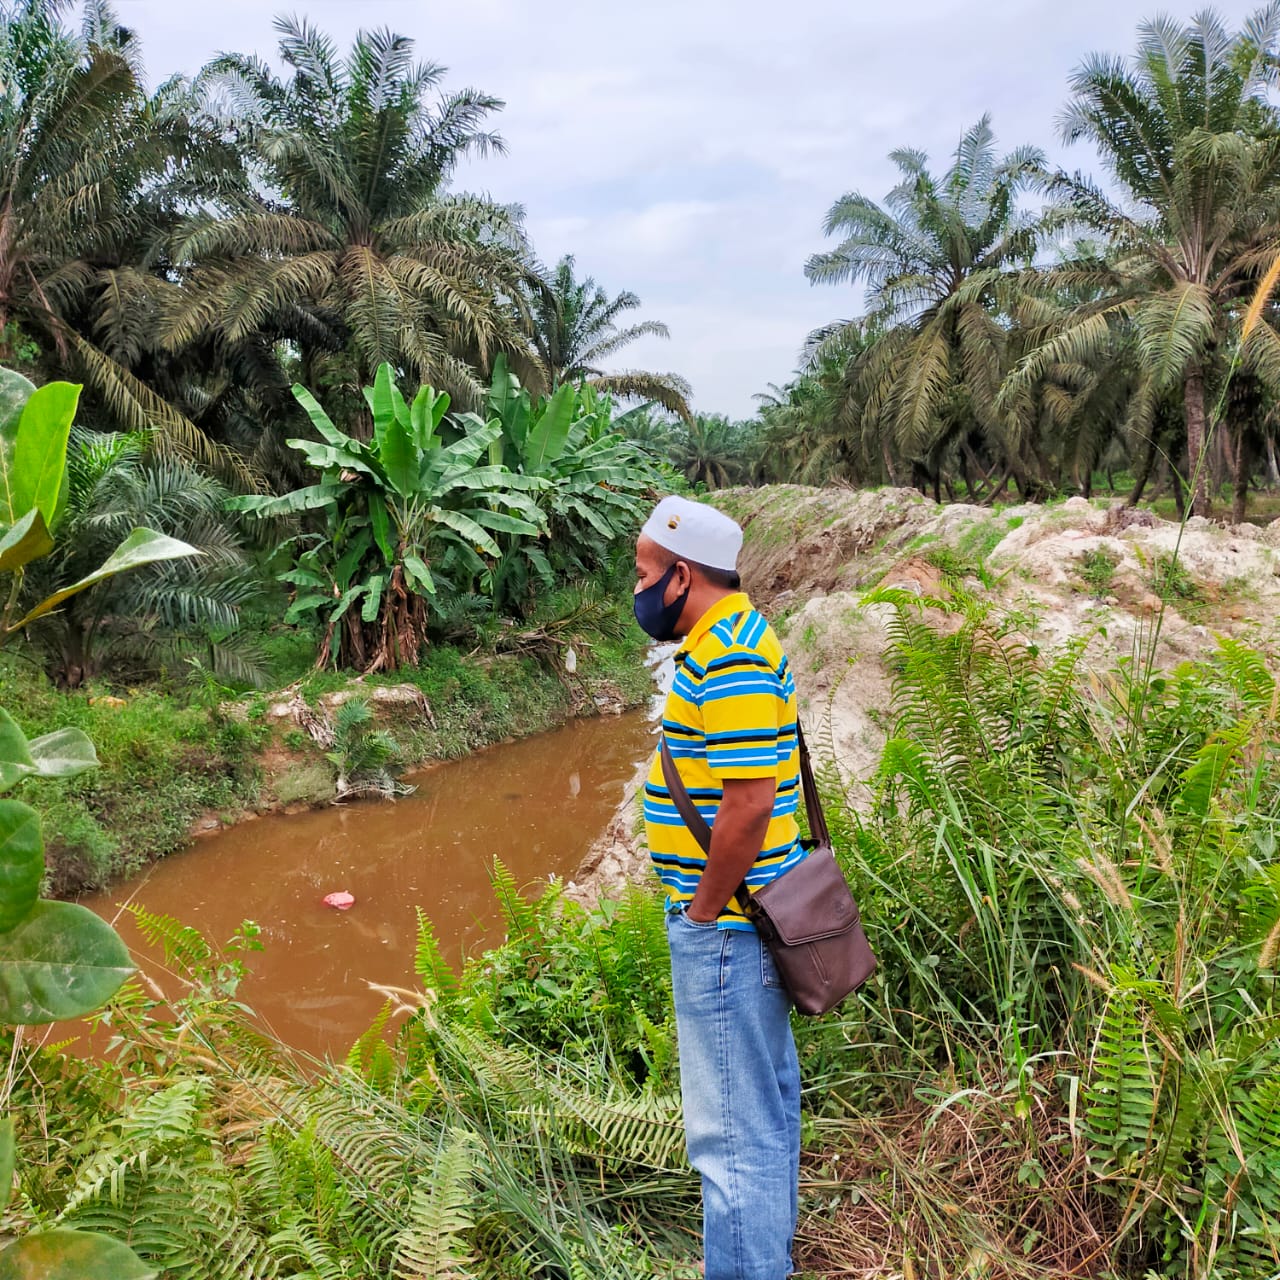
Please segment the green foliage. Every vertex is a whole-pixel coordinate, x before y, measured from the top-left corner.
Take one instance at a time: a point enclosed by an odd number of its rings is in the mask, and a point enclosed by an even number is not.
[[[1085,553],[1080,559],[1078,572],[1081,579],[1092,594],[1099,597],[1103,597],[1109,594],[1116,569],[1120,562],[1119,556],[1105,548],[1098,548]]]
[[[534,345],[548,374],[553,390],[561,385],[584,383],[603,395],[633,397],[662,405],[665,409],[686,418],[690,416],[687,400],[691,390],[684,380],[675,375],[630,370],[620,373],[608,373],[598,366],[641,337],[670,337],[666,324],[648,320],[619,329],[616,322],[624,312],[640,307],[640,299],[628,290],[611,299],[592,277],[576,280],[574,256],[568,254],[559,261],[548,279],[538,282],[531,295],[534,318]]]
[[[518,210],[478,196],[449,192],[450,177],[463,158],[501,148],[501,138],[483,127],[500,100],[471,89],[439,94],[444,67],[414,58],[412,39],[385,29],[359,31],[345,56],[305,18],[278,17],[280,78],[255,55],[222,53],[196,78],[200,124],[232,139],[244,165],[232,197],[185,220],[175,253],[195,267],[165,336],[173,346],[199,345],[209,330],[233,348],[269,328],[298,344],[306,382],[318,385],[325,374],[361,386],[384,361],[473,402],[481,396],[475,369],[495,350],[528,349],[510,300],[520,296],[531,266]],[[354,434],[361,405],[349,400],[351,412],[337,415],[344,428]],[[245,363],[262,363],[256,350]]]
[[[1194,613],[1204,602],[1203,591],[1180,558],[1166,553],[1157,553],[1147,567],[1147,577],[1150,588],[1162,601],[1180,610]]]
[[[460,420],[461,436],[448,445],[439,431],[450,400],[424,384],[410,406],[393,382],[391,366],[383,363],[366,395],[373,418],[373,437],[365,443],[339,431],[308,391],[298,385],[293,391],[322,438],[320,443],[299,439],[289,441],[320,474],[320,482],[277,498],[249,496],[232,499],[230,506],[265,518],[318,510],[324,519],[324,533],[302,535],[298,564],[280,576],[299,590],[286,621],[316,616],[325,628],[318,666],[330,662],[368,672],[418,664],[427,636],[428,598],[437,595],[438,581],[460,590],[485,568],[484,556],[500,557],[495,534],[537,535],[545,526],[531,495],[546,485],[541,479],[513,474],[501,465],[479,463],[501,436],[501,426],[472,418]]]
[[[101,1235],[65,1229],[55,1229],[26,1237],[0,1253],[0,1280],[154,1280],[156,1269],[146,1267],[129,1247]]]
[[[51,383],[37,390],[18,374],[0,368],[0,487],[3,491],[0,521],[0,571],[12,574],[12,586],[0,620],[0,643],[82,592],[128,570],[194,555],[197,550],[185,543],[144,527],[135,527],[100,566],[76,580],[62,583],[45,598],[17,607],[26,566],[54,550],[52,535],[65,513],[69,488],[67,469],[67,444],[80,390],[66,383]]]
[[[537,543],[516,533],[501,539],[503,556],[481,580],[481,586],[502,611],[527,612],[530,600],[565,581],[600,573],[614,549],[630,541],[661,479],[649,456],[621,435],[614,424],[612,396],[585,386],[561,385],[550,398],[533,398],[499,356],[489,390],[488,410],[502,432],[491,448],[490,461],[503,463],[511,472],[540,482],[533,496],[541,511],[547,536]]]
[[[257,591],[256,577],[246,561],[241,538],[223,508],[228,493],[222,485],[184,461],[149,458],[147,437],[73,433],[68,467],[69,493],[56,548],[27,570],[19,599],[31,603],[86,576],[134,526],[146,524],[193,547],[197,555],[146,567],[99,583],[32,625],[28,633],[42,655],[51,678],[66,688],[95,677],[108,659],[116,672],[130,659],[143,672],[177,662],[194,644],[209,665],[209,675],[253,681],[258,673],[253,647],[237,637],[241,605]]]
[[[1272,1087],[1280,1039],[1272,976],[1280,918],[1275,862],[1280,774],[1273,673],[1261,655],[1229,642],[1215,660],[1146,676],[1127,663],[1101,678],[1100,696],[1090,696],[1075,670],[1083,639],[1049,662],[1023,645],[1013,624],[962,600],[957,625],[941,635],[918,616],[919,601],[895,595],[891,655],[896,671],[895,724],[880,767],[876,806],[836,825],[882,965],[875,990],[861,998],[879,1071],[915,1073],[957,1063],[968,1076],[1015,1078],[1042,1055],[1055,1055],[1063,1094],[1079,1085],[1089,1164],[1141,1247],[1181,1260],[1212,1255],[1224,1274],[1246,1274],[1280,1245],[1270,1169]]]
[[[406,794],[414,788],[395,782],[392,770],[401,750],[395,739],[388,731],[373,728],[373,710],[367,699],[358,696],[347,699],[339,706],[334,717],[334,746],[325,756],[337,771],[337,797],[343,799],[372,792],[389,798],[399,794]]]
[[[76,904],[38,900],[44,868],[44,853],[38,814],[30,806],[12,799],[0,801],[0,1020],[9,1025],[39,1025],[80,1016],[103,1005],[135,969],[122,941],[109,925],[87,909]],[[0,1254],[0,1276],[20,1280],[25,1277],[146,1280],[155,1273],[145,1268],[127,1246],[92,1232],[54,1231],[29,1235],[8,1245]],[[29,741],[5,710],[0,709],[0,790],[7,790],[29,778],[65,779],[97,766],[93,745],[80,731],[67,729]],[[12,1123],[6,1118],[0,1137],[0,1173],[5,1203],[9,1197],[15,1160]],[[62,476],[62,463],[58,460],[43,498],[53,504]],[[6,476],[11,493],[17,474]],[[39,489],[27,501],[41,501]]]

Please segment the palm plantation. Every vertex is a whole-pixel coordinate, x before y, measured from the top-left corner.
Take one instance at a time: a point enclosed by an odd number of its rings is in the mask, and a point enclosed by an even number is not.
[[[904,148],[891,155],[902,177],[882,205],[855,191],[840,198],[827,214],[825,233],[842,237],[837,248],[811,257],[804,270],[813,283],[865,283],[877,338],[855,358],[850,391],[856,403],[845,409],[856,445],[866,456],[880,455],[889,478],[896,481],[904,464],[917,484],[929,482],[938,498],[944,461],[959,452],[968,473],[976,450],[1003,438],[1006,429],[995,409],[995,398],[1008,367],[1007,287],[1011,273],[1030,264],[1039,245],[1038,221],[1018,210],[1018,196],[1044,168],[1043,154],[1028,146],[998,158],[989,120],[985,118],[963,135],[950,168],[939,178],[930,174],[924,154]],[[1007,449],[1006,458],[1026,490],[1028,469],[1020,449]]]
[[[444,69],[414,60],[412,41],[386,30],[362,33],[344,58],[327,37],[303,20],[279,19],[280,55],[292,74],[282,81],[256,59],[228,54],[205,69],[198,83],[208,116],[233,132],[247,157],[252,182],[231,210],[192,218],[176,239],[174,254],[186,267],[188,285],[170,320],[166,342],[176,350],[212,331],[231,344],[263,331],[297,344],[305,383],[314,384],[329,368],[339,380],[367,385],[379,363],[390,361],[474,404],[480,398],[477,377],[498,352],[524,350],[520,297],[532,271],[518,212],[482,198],[450,194],[447,181],[461,157],[502,148],[501,139],[483,126],[502,103],[470,89],[432,99]]]
[[[181,191],[220,151],[215,139],[193,135],[177,89],[164,89],[148,102],[135,72],[138,37],[118,25],[110,8],[99,0],[86,6],[82,32],[71,32],[58,23],[62,6],[50,0],[17,0],[0,8],[0,160],[0,356],[10,358],[25,334],[36,340],[55,366],[84,380],[92,394],[116,422],[132,430],[154,425],[181,448],[211,456],[190,421],[132,370],[133,357],[154,338],[156,315],[152,294],[160,282],[141,264],[147,248],[171,223]]]
[[[187,843],[194,824],[360,789],[397,794],[396,766],[444,757],[646,695],[628,594],[635,529],[659,492],[733,489],[779,564],[794,559],[801,504],[823,501],[833,588],[791,635],[837,694],[842,522],[880,484],[986,505],[1110,492],[1213,514],[1231,480],[1235,519],[1275,468],[1280,405],[1280,0],[1233,28],[1211,12],[1143,23],[1133,56],[1087,55],[1064,86],[1061,140],[1081,148],[1081,173],[1055,172],[1035,145],[1004,152],[984,115],[939,163],[909,145],[890,153],[899,178],[883,200],[853,189],[830,205],[824,250],[793,262],[845,318],[796,338],[802,368],[746,421],[698,411],[681,376],[620,367],[634,344],[670,334],[602,264],[540,258],[520,206],[465,192],[470,159],[503,155],[497,96],[456,84],[410,37],[370,23],[343,48],[305,17],[277,18],[278,58],[223,52],[193,78],[144,78],[140,39],[103,0],[0,0],[0,365],[0,414],[0,642],[0,792],[21,784],[48,813],[50,861],[21,801],[0,800],[0,1001],[11,1024],[51,1022],[61,995],[45,950],[22,951],[43,880],[70,895]],[[816,1274],[867,1274],[865,1239],[893,1240],[892,1273],[1123,1280],[1260,1280],[1280,1267],[1280,1111],[1277,685],[1272,654],[1230,639],[1167,672],[1087,667],[1084,644],[1049,655],[979,593],[959,533],[944,578],[946,626],[899,588],[876,596],[893,690],[875,714],[890,741],[854,800],[830,774],[838,850],[854,873],[883,966],[870,995],[806,1029],[806,1265]],[[642,1279],[687,1273],[698,1193],[683,1158],[662,905],[641,890],[589,912],[556,891],[533,903],[501,862],[492,868],[508,942],[455,970],[420,911],[409,978],[339,1069],[297,1061],[246,1020],[238,993],[251,927],[221,950],[174,920],[135,910],[142,933],[165,952],[164,990],[126,984],[107,1013],[112,1063],[76,1062],[14,1031],[0,1129],[1,1277],[41,1256],[95,1232],[98,1275]],[[332,917],[309,878],[300,890],[307,927],[368,928],[369,916]],[[1176,559],[1143,567],[1156,601],[1197,586]],[[1099,547],[1083,607],[1102,609],[1117,567]],[[557,77],[588,49],[512,50]],[[1088,534],[1153,518],[1096,505]],[[95,993],[129,973],[115,950],[92,970]],[[1003,538],[1029,516],[997,511],[978,532]],[[92,763],[89,723],[111,781],[71,779]],[[783,480],[830,491],[744,491]],[[1135,647],[1164,623],[1135,615]]]
[[[1025,360],[1016,382],[1025,383],[1054,359],[1093,363],[1105,358],[1115,327],[1131,328],[1139,360],[1156,396],[1175,391],[1183,399],[1187,471],[1192,483],[1192,510],[1201,516],[1209,511],[1207,435],[1218,425],[1212,414],[1233,358],[1272,391],[1280,387],[1280,342],[1270,324],[1258,325],[1248,343],[1242,343],[1238,321],[1260,278],[1280,249],[1280,120],[1267,99],[1280,20],[1280,6],[1272,4],[1253,15],[1239,33],[1230,33],[1212,12],[1183,27],[1171,19],[1158,19],[1140,28],[1137,61],[1130,67],[1118,58],[1093,56],[1076,71],[1061,127],[1064,140],[1093,142],[1125,203],[1114,200],[1086,177],[1059,175],[1054,186],[1083,225],[1106,238],[1107,261],[1098,268],[1103,296],[1080,307],[1053,337]],[[1249,423],[1227,423],[1237,456]]]

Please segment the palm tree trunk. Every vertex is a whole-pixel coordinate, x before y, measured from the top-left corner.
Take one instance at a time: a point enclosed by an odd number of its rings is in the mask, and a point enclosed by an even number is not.
[[[1232,518],[1234,524],[1245,523],[1252,457],[1252,451],[1249,446],[1249,432],[1243,424],[1236,429],[1232,461],[1234,473],[1234,488]]]
[[[1157,442],[1154,432],[1147,437],[1146,444],[1136,476],[1134,485],[1125,503],[1126,507],[1134,507],[1140,501],[1150,478],[1157,454]]]
[[[1169,473],[1177,517],[1180,521],[1186,516],[1186,492],[1182,476],[1177,467],[1171,464],[1169,468]]]
[[[1193,515],[1208,516],[1211,512],[1206,475],[1208,459],[1204,456],[1206,431],[1205,391],[1203,374],[1198,370],[1186,376],[1184,387],[1189,476],[1192,492],[1191,509]]]
[[[1266,443],[1268,474],[1268,486],[1272,488],[1280,487],[1280,466],[1278,466],[1274,438],[1271,434],[1266,434]]]
[[[900,483],[896,467],[893,461],[887,438],[884,438],[881,445],[882,458],[890,485],[897,487]]]

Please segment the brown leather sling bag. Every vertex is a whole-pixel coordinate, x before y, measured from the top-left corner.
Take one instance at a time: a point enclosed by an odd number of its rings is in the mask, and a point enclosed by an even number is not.
[[[812,839],[804,842],[810,852],[799,864],[752,893],[744,879],[735,894],[745,914],[758,930],[799,1013],[815,1016],[828,1012],[870,977],[877,963],[864,932],[856,903],[835,859],[804,736],[797,721],[802,787]],[[664,735],[661,750],[663,776],[672,800],[685,823],[705,853],[710,851],[711,829],[688,795]]]

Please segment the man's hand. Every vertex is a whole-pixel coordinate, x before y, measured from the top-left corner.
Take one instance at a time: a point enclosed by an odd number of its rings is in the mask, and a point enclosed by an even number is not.
[[[773,809],[777,780],[771,777],[762,779],[733,779],[724,781],[722,801],[713,824],[713,833],[708,859],[695,894],[686,911],[690,920],[700,923],[709,923],[717,919],[762,850]]]

